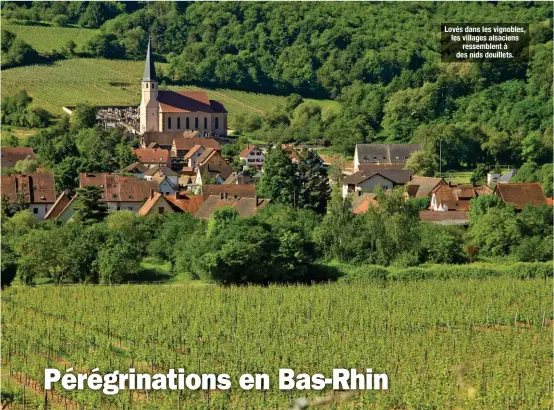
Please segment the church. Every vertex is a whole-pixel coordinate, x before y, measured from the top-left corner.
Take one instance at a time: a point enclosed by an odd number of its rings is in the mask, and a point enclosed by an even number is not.
[[[140,134],[156,132],[165,133],[176,133],[188,131],[197,131],[207,136],[227,136],[227,112],[221,102],[209,99],[207,93],[203,91],[179,91],[159,90],[152,52],[151,40],[149,38],[145,66],[142,82],[142,97],[140,107]]]

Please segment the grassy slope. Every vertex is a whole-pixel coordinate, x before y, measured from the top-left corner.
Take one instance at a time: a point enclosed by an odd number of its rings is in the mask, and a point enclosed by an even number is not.
[[[56,50],[60,51],[70,40],[76,43],[78,49],[85,45],[93,36],[99,32],[98,30],[79,28],[68,28],[54,27],[13,25],[3,25],[4,29],[11,32],[21,39],[29,44],[40,53]]]
[[[74,105],[78,103],[87,103],[95,105],[138,105],[140,101],[140,82],[144,66],[142,61],[132,61],[97,59],[73,59],[60,61],[48,66],[31,66],[15,68],[3,71],[2,95],[11,95],[24,88],[33,98],[35,104],[44,108],[57,115],[62,112],[61,107],[65,105]],[[286,97],[225,89],[211,89],[207,91],[210,98],[222,101],[229,112],[229,127],[232,128],[234,118],[237,114],[245,112],[256,112],[263,114],[284,101]],[[312,100],[325,107],[338,110],[340,106],[338,102],[327,100]],[[169,89],[181,89],[198,90],[195,86],[177,86]],[[163,63],[157,67],[165,68]]]

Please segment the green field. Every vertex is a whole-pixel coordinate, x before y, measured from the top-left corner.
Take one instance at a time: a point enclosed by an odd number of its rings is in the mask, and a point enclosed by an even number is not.
[[[62,113],[62,106],[83,103],[94,105],[140,105],[140,86],[144,65],[143,61],[132,61],[97,59],[71,59],[59,61],[51,65],[39,65],[14,68],[3,71],[2,95],[13,95],[24,88],[33,98],[34,103],[57,115]],[[233,128],[233,119],[238,113],[255,112],[262,114],[284,102],[285,97],[265,94],[224,89],[211,89],[207,91],[210,98],[222,101],[229,113],[229,127]],[[340,104],[330,100],[310,100],[329,108],[339,110]],[[170,89],[178,89],[197,90],[201,88],[192,86],[170,87]],[[159,70],[167,66],[164,64],[158,64]]]
[[[60,51],[69,41],[73,41],[77,45],[77,49],[81,48],[95,35],[99,32],[99,30],[79,28],[70,28],[39,26],[11,25],[3,25],[3,29],[13,33],[19,38],[31,45],[36,50],[41,53],[48,52],[55,50]]]
[[[439,408],[504,409],[543,409],[551,407],[552,359],[552,281],[541,279],[522,280],[503,277],[490,279],[434,280],[402,283],[345,285],[340,283],[308,286],[233,287],[176,285],[13,287],[3,292],[3,331],[2,356],[5,366],[15,375],[27,374],[30,383],[42,380],[45,367],[73,368],[75,374],[98,367],[101,373],[136,368],[137,372],[164,373],[171,369],[184,368],[185,373],[228,373],[231,377],[231,390],[204,392],[184,389],[179,398],[176,391],[124,392],[111,397],[92,390],[66,392],[56,383],[53,399],[75,408],[192,409],[284,409],[289,407],[289,399],[322,397],[331,391],[280,391],[277,387],[278,368],[289,368],[298,373],[331,375],[333,368],[373,369],[373,373],[387,373],[390,390],[357,394],[332,408],[385,409]],[[238,387],[238,375],[257,372],[270,375],[270,389],[266,392],[255,391],[243,392]]]

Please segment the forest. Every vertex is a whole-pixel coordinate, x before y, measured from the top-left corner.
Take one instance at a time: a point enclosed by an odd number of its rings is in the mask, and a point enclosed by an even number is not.
[[[336,152],[351,156],[356,143],[376,141],[422,142],[433,152],[441,136],[445,141],[448,167],[473,166],[478,163],[520,165],[527,161],[521,151],[533,151],[537,163],[551,162],[552,149],[552,5],[548,3],[523,2],[481,3],[303,3],[177,2],[173,3],[107,2],[2,2],[3,19],[18,24],[45,24],[97,28],[100,32],[79,50],[69,44],[58,58],[88,56],[115,58],[143,59],[147,37],[151,34],[158,61],[170,63],[162,75],[162,86],[185,83],[206,86],[221,86],[239,89],[335,99],[341,102],[341,113],[326,112],[311,103],[301,103],[291,108],[282,107],[264,117],[251,112],[237,127],[254,138],[275,142],[329,142]],[[514,22],[530,24],[531,46],[529,63],[440,63],[440,23],[449,22]],[[2,46],[7,55],[15,56],[24,46],[4,34]],[[10,39],[11,44],[4,44],[4,38]]]

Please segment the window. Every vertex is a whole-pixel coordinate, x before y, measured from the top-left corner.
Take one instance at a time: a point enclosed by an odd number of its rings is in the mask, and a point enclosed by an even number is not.
[[[181,119],[179,116],[177,119],[177,129],[181,129]]]
[[[219,120],[216,116],[215,121],[215,128],[218,129],[219,129]]]
[[[38,214],[38,210],[39,212],[38,208],[34,207],[36,208],[33,208],[33,212],[34,214]]]
[[[171,117],[169,117],[168,120],[168,129],[171,129],[172,127],[171,121]]]
[[[158,207],[158,212],[159,214],[163,214],[164,212],[164,208],[162,207]]]
[[[353,184],[348,184],[348,191],[351,192],[355,190],[355,185]]]
[[[120,206],[117,206],[116,210],[119,211],[120,211]]]
[[[198,117],[195,117],[195,129],[198,129],[199,128],[198,123],[199,125]]]
[[[152,89],[155,89],[155,83],[152,84]]]
[[[149,84],[147,82],[146,84],[146,88],[149,88]]]
[[[128,210],[132,211],[134,209],[132,208],[134,207],[130,206],[129,205]]]
[[[207,118],[204,118],[204,129],[208,129],[208,122]]]
[[[189,119],[187,116],[186,121],[186,129],[190,129],[190,126]]]

